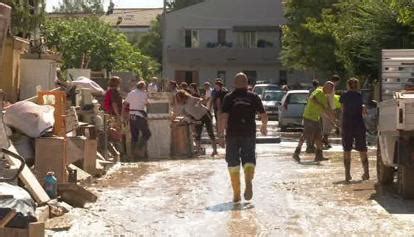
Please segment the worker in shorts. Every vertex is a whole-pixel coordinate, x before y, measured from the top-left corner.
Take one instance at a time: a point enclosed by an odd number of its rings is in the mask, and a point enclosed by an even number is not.
[[[366,110],[363,104],[362,94],[359,91],[359,80],[355,78],[350,78],[347,83],[348,91],[341,96],[340,101],[343,107],[342,124],[342,139],[344,154],[345,180],[348,182],[352,180],[350,172],[351,160],[351,152],[353,148],[359,152],[364,172],[362,176],[362,180],[369,180],[369,165],[367,153],[366,132],[365,124],[363,118],[363,114],[366,114]]]
[[[322,114],[325,113],[329,114],[333,117],[331,108],[328,105],[328,96],[334,89],[334,82],[329,81],[324,84],[324,86],[317,89],[313,92],[309,99],[303,115],[304,119],[303,122],[304,128],[303,133],[300,139],[297,147],[292,157],[298,162],[300,162],[300,155],[303,144],[305,140],[309,140],[314,141],[316,146],[315,157],[316,162],[327,160],[327,159],[323,157],[322,146],[322,133],[321,122],[320,122]]]
[[[245,189],[244,196],[245,200],[251,200],[253,196],[253,192],[252,181],[254,177],[256,162],[256,155],[255,151],[256,147],[256,114],[260,114],[262,124],[260,130],[263,135],[267,136],[267,127],[268,117],[264,109],[261,99],[255,93],[248,91],[248,79],[245,73],[238,73],[235,77],[235,90],[225,96],[223,101],[222,114],[219,132],[220,144],[224,147],[224,136],[225,134],[226,156],[226,160],[233,190],[233,201],[238,203],[241,199],[240,180],[240,164],[242,164],[244,170],[245,184]]]

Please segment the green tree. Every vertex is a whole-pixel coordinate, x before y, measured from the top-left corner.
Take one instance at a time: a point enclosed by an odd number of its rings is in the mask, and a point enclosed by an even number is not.
[[[160,20],[162,16],[158,16],[155,21],[152,22],[151,28],[150,32],[149,32],[142,36],[142,37],[139,42],[138,46],[143,54],[148,55],[152,57],[160,63],[162,62],[162,41],[161,36],[162,32]]]
[[[319,72],[326,73],[340,72],[343,70],[340,64],[337,62],[335,54],[335,42],[333,37],[328,33],[320,33],[316,34],[307,28],[306,24],[310,18],[316,19],[320,19],[322,14],[323,9],[330,7],[339,0],[287,0],[284,7],[285,11],[285,16],[287,20],[287,24],[283,28],[283,38],[281,58],[285,67],[298,70],[315,70]]]
[[[381,61],[381,49],[411,48],[414,47],[414,26],[412,23],[412,16],[413,8],[408,6],[414,2],[406,0],[344,0],[328,9],[324,10],[321,17],[309,19],[305,27],[315,34],[320,35],[330,35],[335,41],[336,46],[335,53],[337,59],[344,67],[348,75],[356,75],[370,79],[376,79]]]
[[[55,13],[56,12],[67,13],[87,13],[100,14],[104,13],[103,0],[63,0],[61,1],[59,6],[54,8]]]
[[[116,31],[108,24],[101,21],[96,17],[65,20],[51,20],[47,21],[42,30],[44,36],[48,47],[54,49],[62,54],[64,63],[63,68],[89,68],[95,70],[106,69],[110,71],[131,71],[143,78],[148,78],[158,72],[159,64],[149,57],[144,55],[136,48],[129,43],[125,35]]]
[[[8,5],[12,7],[12,15],[11,30],[12,34],[25,38],[27,38],[43,23],[45,14],[45,0],[31,0],[27,1],[17,0],[0,0],[0,2]]]

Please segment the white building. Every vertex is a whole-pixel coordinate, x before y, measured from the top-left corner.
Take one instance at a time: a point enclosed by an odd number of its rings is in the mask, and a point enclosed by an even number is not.
[[[252,84],[258,81],[267,81],[277,83],[286,81],[290,84],[305,82],[310,82],[311,78],[309,74],[294,72],[289,72],[282,67],[279,59],[281,48],[281,35],[280,26],[286,22],[283,16],[281,0],[207,0],[186,8],[170,12],[166,15],[166,21],[164,49],[164,78],[171,80],[193,82],[201,84],[206,81],[212,81],[218,77],[223,78],[227,85],[231,86],[233,76],[238,72],[242,71],[247,74]]]

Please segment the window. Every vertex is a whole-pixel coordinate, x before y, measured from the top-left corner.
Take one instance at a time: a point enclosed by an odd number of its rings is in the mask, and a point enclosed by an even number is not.
[[[225,84],[226,78],[226,71],[218,71],[217,74],[217,78],[218,78],[222,79],[224,84]]]
[[[239,46],[242,48],[256,48],[257,46],[257,33],[255,32],[240,32],[239,35]]]
[[[198,48],[199,46],[199,35],[197,30],[185,30],[185,47],[188,48]]]
[[[255,71],[245,71],[243,72],[247,75],[249,82],[250,85],[254,85],[256,84],[257,76],[257,72]]]
[[[191,71],[186,71],[185,74],[185,81],[188,85],[189,84],[193,83],[193,72]]]
[[[222,29],[219,29],[217,33],[218,33],[218,38],[217,40],[218,44],[225,44],[226,42],[226,30]]]
[[[290,94],[287,100],[288,102],[288,104],[307,104],[307,101],[309,96],[308,94],[300,93],[294,93]]]

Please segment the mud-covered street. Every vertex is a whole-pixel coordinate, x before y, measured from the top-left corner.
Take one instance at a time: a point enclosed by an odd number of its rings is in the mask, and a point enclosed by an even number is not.
[[[406,201],[388,191],[375,191],[375,151],[370,151],[371,181],[359,182],[362,173],[358,156],[353,159],[352,174],[355,181],[348,185],[343,182],[343,171],[340,148],[336,146],[327,155],[331,160],[320,164],[312,163],[313,156],[304,156],[304,164],[297,164],[289,157],[295,146],[294,142],[284,141],[277,145],[257,145],[258,160],[257,173],[254,183],[254,199],[249,203],[234,204],[230,202],[232,198],[231,190],[222,149],[220,158],[203,158],[188,160],[155,161],[146,163],[130,164],[123,164],[113,168],[112,172],[92,185],[91,190],[98,195],[98,203],[91,204],[85,209],[75,209],[61,221],[70,222],[73,226],[68,230],[55,232],[48,231],[49,236],[64,236],[333,236],[337,235],[372,236],[408,236],[414,234],[414,202]]]

